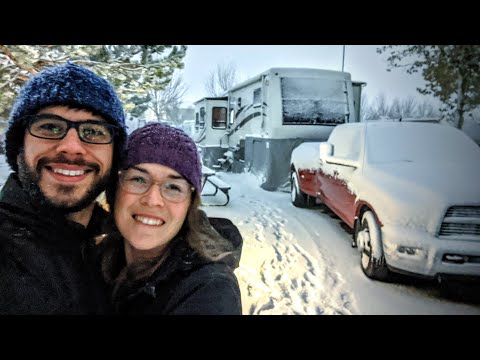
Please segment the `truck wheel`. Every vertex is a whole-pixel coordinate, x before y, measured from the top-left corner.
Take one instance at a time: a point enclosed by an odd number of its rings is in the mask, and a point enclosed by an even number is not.
[[[382,281],[387,281],[391,279],[391,274],[387,266],[383,252],[380,227],[375,217],[371,211],[366,211],[362,216],[361,223],[356,227],[355,240],[361,255],[360,264],[365,275],[370,278]]]
[[[312,206],[312,201],[309,196],[301,191],[299,185],[297,174],[296,172],[292,172],[291,175],[291,201],[294,206],[302,208],[308,207]]]

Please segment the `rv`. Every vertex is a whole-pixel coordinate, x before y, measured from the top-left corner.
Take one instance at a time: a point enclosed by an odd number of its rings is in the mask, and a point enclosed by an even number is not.
[[[207,97],[195,102],[195,128],[193,137],[202,155],[203,164],[216,169],[237,172],[249,171],[257,175],[261,180],[261,187],[266,190],[286,189],[289,185],[289,163],[292,150],[304,141],[325,141],[335,126],[339,124],[359,121],[360,113],[360,101],[363,82],[353,82],[349,73],[337,71],[301,68],[272,68],[230,89],[222,97]]]
[[[179,126],[180,130],[181,129],[191,137],[193,136],[195,127],[195,120],[184,120]]]

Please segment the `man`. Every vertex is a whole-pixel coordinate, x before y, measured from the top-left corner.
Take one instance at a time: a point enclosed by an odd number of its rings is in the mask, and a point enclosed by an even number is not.
[[[117,179],[119,157],[125,142],[126,130],[123,108],[113,88],[107,81],[88,70],[72,63],[49,68],[32,77],[22,89],[11,111],[5,142],[6,159],[13,170],[0,193],[0,314],[87,314],[104,313],[106,299],[95,278],[93,269],[85,254],[91,249],[93,236],[98,234],[100,224],[107,214],[94,202],[100,193]]]

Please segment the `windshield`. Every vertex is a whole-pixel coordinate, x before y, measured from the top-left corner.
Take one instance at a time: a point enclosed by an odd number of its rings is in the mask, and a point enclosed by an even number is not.
[[[453,162],[458,163],[480,158],[480,148],[465,135],[449,126],[434,124],[406,124],[394,124],[394,126],[385,126],[381,124],[373,124],[368,126],[367,131],[367,150],[369,161],[373,163],[404,162],[434,162],[449,163]]]
[[[348,105],[345,80],[318,78],[281,78],[282,107],[283,115],[283,124],[289,124],[296,125],[300,124],[311,125],[323,125],[328,124],[335,125],[345,123],[348,110]]]

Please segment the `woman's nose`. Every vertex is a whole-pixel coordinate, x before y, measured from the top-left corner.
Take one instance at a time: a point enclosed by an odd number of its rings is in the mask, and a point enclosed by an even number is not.
[[[141,200],[143,204],[150,206],[164,206],[165,202],[161,194],[159,186],[156,184],[152,184],[147,192],[143,194]]]

